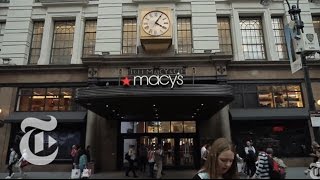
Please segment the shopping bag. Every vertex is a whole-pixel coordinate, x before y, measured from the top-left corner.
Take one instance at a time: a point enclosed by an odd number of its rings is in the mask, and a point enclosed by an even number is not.
[[[72,169],[71,175],[71,179],[80,179],[81,174],[80,173],[80,169],[74,168],[76,169]]]
[[[155,162],[154,166],[154,170],[157,171],[158,170],[158,166]]]
[[[91,175],[91,169],[86,169],[88,168],[84,169],[81,175],[81,178],[89,178]]]

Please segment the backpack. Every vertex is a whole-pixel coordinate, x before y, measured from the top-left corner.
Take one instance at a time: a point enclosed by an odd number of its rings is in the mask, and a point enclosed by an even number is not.
[[[125,160],[129,161],[131,158],[129,154],[128,155],[128,151],[125,155]]]
[[[278,164],[272,157],[268,156],[269,171],[270,179],[285,179],[285,169]]]

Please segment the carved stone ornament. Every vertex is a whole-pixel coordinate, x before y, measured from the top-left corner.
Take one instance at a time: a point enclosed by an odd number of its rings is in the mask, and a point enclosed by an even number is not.
[[[216,67],[217,75],[227,75],[227,70],[225,65],[217,65]]]
[[[98,73],[98,68],[92,68],[92,67],[88,69],[88,76],[89,78],[93,78],[97,77]]]

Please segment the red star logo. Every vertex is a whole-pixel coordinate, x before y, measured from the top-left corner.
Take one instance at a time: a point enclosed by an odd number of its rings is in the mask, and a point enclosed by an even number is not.
[[[127,76],[121,80],[123,82],[123,86],[130,86],[130,81],[131,81]]]

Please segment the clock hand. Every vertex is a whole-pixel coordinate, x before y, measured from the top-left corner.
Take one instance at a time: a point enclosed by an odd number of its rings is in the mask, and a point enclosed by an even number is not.
[[[163,14],[161,14],[157,20],[156,19],[155,24],[158,24],[159,26],[158,21],[161,17]]]

